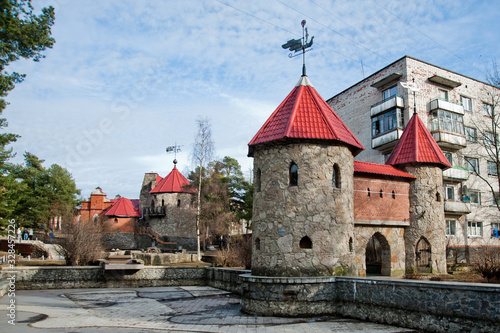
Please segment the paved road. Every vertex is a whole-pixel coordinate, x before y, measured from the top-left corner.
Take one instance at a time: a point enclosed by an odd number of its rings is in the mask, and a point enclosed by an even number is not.
[[[318,333],[323,332],[370,332],[381,333],[412,332],[416,331],[390,326],[364,322],[356,320],[330,316],[326,317],[308,318],[258,317],[242,314],[239,296],[212,287],[167,287],[108,289],[81,289],[18,291],[15,296],[16,308],[16,326],[8,325],[7,307],[11,299],[6,295],[0,301],[0,332],[69,332],[73,333],[102,332],[221,332],[257,332],[261,333],[290,332]]]

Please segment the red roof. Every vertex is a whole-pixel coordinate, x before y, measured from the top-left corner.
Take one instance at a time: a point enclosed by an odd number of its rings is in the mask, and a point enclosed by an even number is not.
[[[103,215],[110,216],[116,216],[137,217],[141,217],[142,215],[140,211],[132,201],[132,200],[122,197],[116,201]],[[133,201],[138,201],[137,199]]]
[[[406,178],[415,179],[417,178],[410,174],[398,169],[391,165],[387,165],[367,162],[354,161],[354,173],[366,173],[380,175],[388,176]]]
[[[158,184],[163,178],[161,176],[157,175],[155,179],[156,183]]]
[[[265,143],[287,138],[331,140],[339,141],[348,144],[355,155],[365,148],[352,133],[340,118],[322,98],[312,85],[306,76],[302,76],[298,83],[292,91],[278,107],[254,137],[249,144],[249,157],[253,156],[254,146]]]
[[[436,142],[426,127],[418,116],[418,114],[414,114],[407,125],[397,145],[396,145],[386,163],[392,165],[397,165],[414,163],[435,164],[444,169],[451,167],[449,162]]]
[[[178,170],[174,164],[173,170],[164,178],[160,180],[156,187],[154,187],[149,193],[172,193],[191,192],[183,188],[183,187],[190,184],[190,183]]]

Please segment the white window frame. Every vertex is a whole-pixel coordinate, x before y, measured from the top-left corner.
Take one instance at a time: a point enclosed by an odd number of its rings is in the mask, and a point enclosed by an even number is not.
[[[488,175],[493,176],[498,176],[498,171],[496,163],[492,161],[487,161],[487,167]]]
[[[477,129],[473,127],[465,126],[465,130],[466,140],[470,142],[477,142]],[[469,135],[472,134],[474,135]]]
[[[469,221],[467,227],[467,236],[470,238],[482,238],[483,236],[483,222],[481,222]]]
[[[445,230],[447,238],[448,237],[455,237],[456,235],[456,220],[446,220],[446,230]]]
[[[455,199],[455,188],[454,186],[445,184],[445,199],[449,201],[454,201]]]
[[[484,116],[486,116],[491,117],[492,115],[493,110],[493,106],[491,104],[483,103],[483,110]]]
[[[465,111],[469,112],[473,112],[472,105],[472,99],[468,97],[465,96],[461,96],[461,102],[463,106],[464,110]]]
[[[468,194],[470,201],[468,201],[472,204],[481,204],[481,192],[476,190],[469,190],[469,196]],[[477,200],[473,200],[473,198],[477,198]]]
[[[468,172],[480,174],[479,165],[479,159],[477,158],[469,157],[465,157],[465,167],[470,171]],[[470,163],[470,161],[475,161],[475,165],[476,166],[471,165],[474,164],[474,163]]]

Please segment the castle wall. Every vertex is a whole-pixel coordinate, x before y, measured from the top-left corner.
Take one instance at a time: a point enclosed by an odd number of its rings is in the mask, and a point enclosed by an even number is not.
[[[254,171],[256,175],[260,172],[260,177],[254,177],[261,185],[257,184],[254,196],[252,274],[270,276],[330,276],[336,274],[344,274],[353,268],[354,255],[349,249],[349,239],[353,237],[353,157],[351,152],[346,146],[335,146],[312,142],[302,142],[281,145],[257,146],[254,155]],[[298,167],[298,186],[290,186],[290,166],[293,161]],[[333,168],[336,163],[338,167],[340,189],[332,185]],[[300,242],[306,238],[310,240],[310,248],[302,247]]]
[[[381,176],[366,176],[357,174],[354,178],[354,217],[355,221],[362,220],[367,222],[371,220],[381,221],[402,221],[409,222],[409,200],[408,196],[409,190],[409,183],[406,181],[400,181]]]
[[[431,253],[431,259],[430,268],[432,272],[441,273],[446,273],[446,240],[444,224],[443,190],[442,171],[440,168],[432,166],[406,166],[404,170],[418,178],[410,184],[410,227],[407,228],[405,233],[406,255],[406,268],[407,272],[417,271],[416,262],[418,255],[426,255],[426,253],[421,253],[417,255],[417,242],[423,237],[430,245]]]

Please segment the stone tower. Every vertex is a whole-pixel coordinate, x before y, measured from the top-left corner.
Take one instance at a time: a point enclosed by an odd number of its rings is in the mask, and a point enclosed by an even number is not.
[[[351,132],[312,86],[307,76],[303,75],[293,90],[269,118],[249,144],[249,156],[254,158],[254,187],[252,276],[294,277],[329,276],[348,273],[352,268],[354,257],[350,250],[354,235],[353,200],[353,157],[364,148]]]
[[[405,229],[406,267],[406,273],[413,273],[418,271],[425,272],[446,273],[446,238],[444,225],[445,221],[444,215],[442,171],[451,166],[438,145],[417,114],[414,114],[407,125],[402,136],[386,163],[399,167],[417,178],[410,184],[410,226]]]

